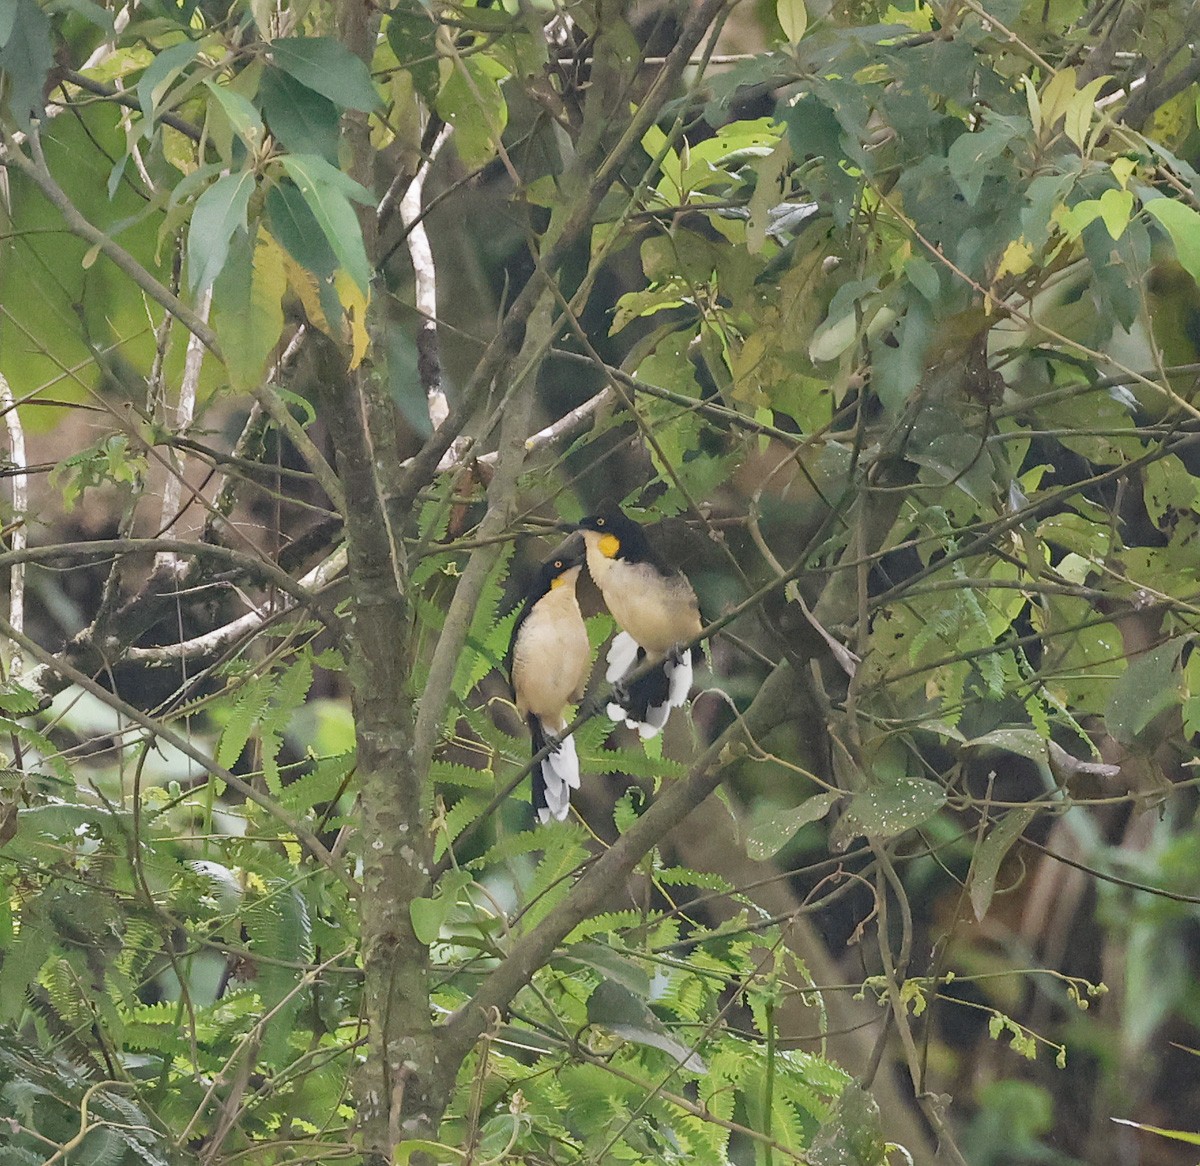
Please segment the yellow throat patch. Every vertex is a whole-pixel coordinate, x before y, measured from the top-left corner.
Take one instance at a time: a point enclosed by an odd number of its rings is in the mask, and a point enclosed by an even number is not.
[[[599,538],[597,545],[601,554],[610,559],[617,557],[620,547],[620,541],[618,537],[610,533],[606,533]]]

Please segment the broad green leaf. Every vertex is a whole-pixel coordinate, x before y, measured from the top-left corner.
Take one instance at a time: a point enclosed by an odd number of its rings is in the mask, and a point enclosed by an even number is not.
[[[43,94],[45,82],[54,61],[50,22],[35,0],[8,0],[9,7],[6,15],[7,31],[0,52],[0,104],[7,96],[7,104],[14,118],[23,126],[29,126],[31,116],[42,117],[45,105]]]
[[[303,197],[339,262],[364,293],[370,282],[370,271],[358,219],[349,201],[347,184],[365,195],[364,189],[316,155],[289,155],[282,158],[282,164]]]
[[[460,894],[472,881],[472,877],[467,871],[449,871],[441,880],[434,897],[414,899],[410,905],[410,914],[416,936],[421,943],[427,946],[436,942],[444,930],[451,913],[457,907]]]
[[[861,835],[884,839],[897,836],[926,822],[938,812],[946,801],[945,791],[937,782],[922,778],[902,778],[897,780],[876,785],[853,795],[834,833],[843,845],[856,836]]]
[[[437,44],[436,40],[438,25],[420,0],[400,0],[390,13],[386,27],[387,39],[400,65],[410,73],[417,91],[429,106],[435,102],[440,85]]]
[[[324,37],[278,38],[271,43],[271,55],[276,65],[305,86],[328,99],[340,108],[368,112],[381,108],[382,101],[365,64],[338,41]]]
[[[991,169],[991,165],[1021,134],[1025,127],[1018,119],[989,113],[984,118],[982,128],[973,132],[960,134],[950,146],[947,157],[951,176],[955,179],[968,203],[974,205],[979,199],[984,181]]]
[[[887,1146],[882,1132],[879,1106],[873,1097],[856,1081],[845,1086],[827,1119],[823,1122],[803,1160],[814,1166],[873,1166],[888,1161]]]
[[[1134,659],[1115,684],[1105,717],[1108,729],[1118,741],[1130,746],[1158,715],[1179,704],[1182,698],[1181,677],[1177,668],[1179,657],[1188,638],[1178,637]]]
[[[842,795],[828,791],[808,798],[798,806],[787,810],[772,810],[768,816],[754,825],[746,835],[746,849],[750,857],[759,860],[769,859],[785,846],[803,826],[823,818]]]
[[[18,0],[0,0],[0,50],[6,45],[11,35],[16,20],[18,8]]]
[[[199,40],[185,39],[170,47],[158,52],[139,80],[137,87],[138,99],[147,122],[147,132],[159,112],[158,108],[171,85],[183,70],[199,53],[202,44]]]
[[[260,232],[252,253],[249,240],[240,234],[241,247],[235,246],[214,287],[212,321],[221,343],[231,387],[246,392],[261,383],[270,356],[281,336],[284,324],[282,301],[288,285],[283,255],[280,245],[265,232]]]
[[[606,944],[585,941],[572,944],[566,948],[563,958],[580,964],[599,973],[602,978],[618,984],[641,999],[649,998],[651,988],[650,977],[640,964]]]
[[[796,44],[803,38],[808,22],[808,15],[804,0],[776,0],[776,14],[785,36],[791,46]]]
[[[495,157],[498,143],[507,125],[508,108],[499,83],[508,75],[503,66],[490,56],[478,55],[458,58],[438,95],[435,107],[438,114],[455,129],[454,138],[455,148],[464,165],[471,167],[482,166]]]
[[[230,240],[235,231],[247,229],[247,206],[254,187],[254,175],[248,171],[222,176],[198,198],[192,214],[187,241],[189,285],[194,293],[200,293],[212,285],[224,266],[228,255]]]
[[[336,189],[347,198],[366,206],[373,206],[375,201],[371,192],[337,167],[318,155],[306,154],[293,154],[283,159],[283,163],[297,185],[301,185],[297,175],[303,175],[313,182]]]
[[[1126,190],[1111,189],[1104,192],[1099,201],[1099,216],[1113,239],[1119,239],[1129,224],[1134,202],[1133,194]]]
[[[1038,812],[1038,806],[1024,806],[1010,811],[992,829],[976,850],[968,878],[969,891],[973,909],[978,920],[982,920],[987,912],[995,890],[995,882],[1003,859]]]
[[[932,337],[932,318],[928,303],[923,297],[910,300],[908,308],[897,327],[888,334],[872,338],[871,349],[873,363],[872,385],[881,403],[890,411],[899,412],[920,383],[924,372],[925,356]]]
[[[427,946],[433,944],[438,939],[453,904],[444,896],[414,899],[410,905],[410,915],[415,935],[419,942]]]
[[[310,207],[297,186],[288,180],[272,185],[265,201],[266,216],[271,233],[284,247],[296,262],[322,283],[332,277],[337,265],[337,258]]]
[[[1179,262],[1196,282],[1200,284],[1200,213],[1183,202],[1163,197],[1146,203],[1146,211],[1157,220],[1171,238]]]
[[[1017,728],[1000,728],[966,742],[966,747],[990,747],[1021,756],[1042,764],[1048,764],[1047,741],[1033,729]]]
[[[233,129],[252,149],[257,149],[261,146],[264,136],[263,122],[258,110],[246,97],[224,85],[219,85],[206,78],[204,85],[212,93]]]
[[[259,98],[266,121],[274,137],[292,153],[315,153],[335,166],[338,158],[339,111],[332,101],[299,82],[289,74],[272,66],[266,66],[259,87]]]
[[[697,1054],[672,1036],[663,1024],[642,999],[617,982],[606,979],[601,982],[589,997],[587,1008],[588,1023],[602,1026],[632,1042],[660,1049],[675,1059],[685,1068],[693,1072],[705,1072],[704,1062]]]

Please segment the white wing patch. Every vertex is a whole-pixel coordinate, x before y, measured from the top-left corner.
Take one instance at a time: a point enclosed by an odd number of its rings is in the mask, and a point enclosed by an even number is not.
[[[580,788],[580,769],[573,736],[567,736],[561,740],[557,746],[541,763],[541,769],[547,806],[538,810],[539,821],[565,820],[569,811],[571,790]]]
[[[639,649],[639,645],[628,632],[620,631],[613,639],[607,654],[608,665],[605,675],[606,682],[613,683],[621,681],[635,666]]]

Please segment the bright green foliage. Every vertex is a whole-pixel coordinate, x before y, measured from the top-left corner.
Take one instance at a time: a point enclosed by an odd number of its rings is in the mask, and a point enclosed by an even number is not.
[[[1,0],[0,375],[50,472],[35,482],[21,521],[35,551],[2,556],[29,570],[31,652],[0,683],[0,1115],[18,1123],[3,1161],[37,1161],[49,1141],[82,1162],[354,1160],[355,1069],[380,996],[362,870],[431,839],[435,872],[373,942],[408,941],[394,959],[430,989],[416,1004],[448,1031],[480,988],[568,908],[611,841],[619,847],[785,662],[794,686],[784,723],[721,752],[729,838],[765,867],[733,880],[651,844],[626,884],[562,927],[458,1069],[442,1122],[396,1152],[458,1162],[883,1163],[892,1120],[831,1059],[790,1047],[779,1016],[798,997],[826,1009],[802,958],[799,920],[826,909],[857,949],[828,972],[864,982],[896,1028],[927,1117],[948,1137],[938,1091],[986,1077],[964,1139],[984,1163],[1007,1130],[1012,1160],[1061,1161],[1039,1139],[1064,1141],[1050,1079],[1077,1044],[1094,1057],[1095,1103],[1130,1094],[1175,1023],[1200,1016],[1193,951],[1199,853],[1189,795],[1200,722],[1196,325],[1200,310],[1200,133],[1188,6],[1025,1],[742,5],[723,18],[763,51],[730,57],[705,31],[693,60],[659,95],[655,73],[692,5],[667,6],[651,35],[615,5],[381,5],[150,0],[127,7]],[[708,556],[691,572],[709,618],[759,596],[713,648],[704,693],[652,744],[632,739],[586,706],[574,736],[590,796],[581,820],[531,830],[528,741],[503,674],[525,567],[560,535],[538,522],[574,519],[607,494],[651,518],[686,518]],[[425,757],[397,748],[389,780],[428,775],[410,820],[362,803],[361,726],[376,707],[433,722]],[[495,435],[521,393],[538,394],[516,487],[505,497]],[[370,594],[344,590],[346,561],[356,585],[386,578],[400,613],[385,645],[358,640]],[[147,504],[176,476],[199,551],[175,560],[143,536],[194,537]],[[1102,1032],[1080,1020],[1090,998],[1072,958],[1122,970]],[[978,1014],[987,1072],[963,1064],[936,1024],[954,1007]],[[410,482],[443,388],[465,437]],[[1028,840],[1101,876],[1094,895],[1061,896]],[[464,630],[447,616],[476,553],[491,558]],[[396,644],[403,662],[386,692],[363,690],[360,664]],[[1014,968],[1058,959],[1028,1021]],[[120,538],[112,574],[89,576],[80,538]],[[610,394],[583,427],[543,431],[594,388]],[[446,358],[435,376],[413,325],[433,310]],[[334,446],[346,399],[368,430],[361,449]],[[439,283],[433,306],[415,291],[427,233]],[[751,892],[778,880],[794,921],[771,917]],[[462,629],[446,691],[436,691],[435,651]],[[360,460],[379,497],[340,500]],[[600,656],[613,620],[588,612],[589,639]],[[332,589],[302,578],[345,551]],[[254,633],[203,641],[249,611]],[[386,531],[389,555],[366,556],[363,531]],[[487,504],[505,545],[474,537]],[[176,416],[185,369],[196,412]],[[593,177],[609,184],[575,223]],[[510,326],[531,287],[545,302]],[[578,226],[560,255],[545,243]]]

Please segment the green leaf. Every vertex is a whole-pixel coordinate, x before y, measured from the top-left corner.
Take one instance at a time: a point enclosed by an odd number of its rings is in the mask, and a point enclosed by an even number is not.
[[[438,25],[420,0],[401,0],[392,10],[386,28],[387,39],[401,66],[409,71],[418,93],[431,106],[436,99],[440,84],[436,38]]]
[[[416,937],[420,943],[428,946],[434,943],[440,935],[452,904],[443,895],[436,898],[415,898],[410,905],[410,915]]]
[[[925,355],[932,338],[933,324],[928,302],[923,297],[912,301],[900,322],[890,336],[873,337],[871,345],[872,361],[872,386],[881,403],[891,412],[899,412],[918,386],[924,371]]]
[[[598,972],[603,979],[618,984],[641,999],[649,998],[651,987],[649,976],[638,963],[607,945],[585,941],[569,945],[564,952],[564,959]]]
[[[279,341],[284,325],[282,301],[288,286],[282,251],[278,244],[263,232],[252,252],[248,237],[239,233],[229,259],[214,286],[212,324],[220,340],[231,387],[244,391],[254,389],[263,378],[269,357]]]
[[[297,186],[286,180],[272,186],[265,201],[266,218],[271,233],[284,247],[295,261],[322,283],[330,279],[337,268],[337,258],[309,205]]]
[[[271,54],[276,65],[306,87],[323,96],[342,109],[372,112],[382,107],[383,103],[365,64],[338,41],[324,37],[277,38],[271,45]]]
[[[139,80],[137,86],[137,96],[149,129],[158,113],[158,108],[174,80],[199,53],[201,41],[185,39],[170,47],[158,52]]]
[[[11,35],[16,20],[18,9],[18,0],[0,0],[0,50],[6,45]]]
[[[603,980],[589,997],[587,1008],[588,1023],[602,1026],[634,1043],[657,1048],[671,1056],[685,1068],[693,1072],[705,1073],[704,1062],[696,1053],[670,1035],[664,1026],[642,999],[620,984],[610,980]]]
[[[970,897],[976,917],[981,922],[987,912],[995,890],[995,882],[1003,859],[1038,812],[1038,806],[1024,806],[1010,811],[995,825],[976,851],[968,878]]]
[[[23,126],[29,126],[31,117],[41,117],[45,107],[43,95],[45,82],[54,61],[50,22],[35,0],[8,0],[8,11],[2,15],[8,29],[0,51],[0,72],[8,83],[0,87],[0,103],[7,92],[7,103],[15,119]]]
[[[299,82],[289,74],[272,66],[266,66],[260,82],[259,97],[264,115],[274,137],[292,153],[316,153],[335,166],[338,158],[339,126],[339,111],[330,100]]]
[[[899,835],[926,822],[938,812],[946,801],[945,791],[937,782],[922,778],[900,778],[854,794],[834,832],[838,844],[843,845],[860,835],[884,839]]]
[[[1178,1130],[1171,1130],[1119,1118],[1110,1118],[1114,1122],[1180,1142],[1193,1145],[1200,1145],[1200,1133]]]
[[[1163,197],[1146,203],[1146,211],[1157,220],[1171,238],[1179,262],[1196,282],[1200,284],[1200,213],[1182,202]]]
[[[499,82],[508,74],[503,66],[492,58],[480,55],[459,58],[439,92],[435,105],[437,113],[455,129],[455,148],[464,165],[474,168],[484,165],[496,155],[497,143],[507,124],[508,110]]]
[[[966,742],[964,747],[990,747],[1018,755],[1042,764],[1048,764],[1049,759],[1046,740],[1035,730],[1022,728],[1000,728]]]
[[[427,946],[434,944],[442,933],[452,911],[456,908],[461,891],[472,882],[472,877],[467,871],[450,871],[440,880],[435,897],[414,899],[410,905],[410,915],[417,940]]]
[[[249,200],[255,184],[253,174],[248,171],[222,176],[200,195],[193,210],[187,242],[189,285],[194,293],[202,292],[212,285],[224,267],[229,251],[230,241],[235,231],[246,231]]]
[[[769,859],[785,846],[803,826],[819,820],[825,816],[841,796],[837,792],[828,791],[810,797],[798,806],[788,810],[781,811],[773,809],[765,819],[756,823],[748,833],[746,839],[746,849],[750,857],[759,860]]]
[[[1158,715],[1179,704],[1182,698],[1181,679],[1177,666],[1181,652],[1189,637],[1179,637],[1139,656],[1131,662],[1114,686],[1105,716],[1108,729],[1120,743],[1131,745]]]
[[[374,200],[365,189],[317,155],[290,155],[282,157],[282,164],[303,197],[339,262],[364,293],[369,289],[370,270],[358,220],[348,199],[353,198],[368,205]]]
[[[216,84],[207,79],[203,82],[215,99],[234,130],[252,149],[257,149],[262,144],[264,136],[263,122],[258,110],[246,97],[226,86]]]
[[[791,45],[797,44],[803,38],[808,22],[808,15],[804,0],[776,0],[776,14],[785,36]]]

